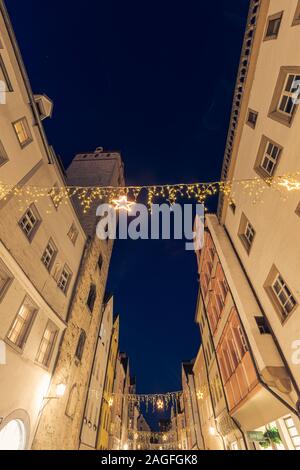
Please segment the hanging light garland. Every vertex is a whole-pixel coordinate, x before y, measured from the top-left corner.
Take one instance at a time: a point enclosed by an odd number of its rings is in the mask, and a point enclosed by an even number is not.
[[[271,189],[278,191],[284,198],[287,191],[300,191],[300,172],[265,179],[259,178],[209,182],[184,183],[160,185],[116,187],[99,187],[69,186],[57,187],[26,185],[11,185],[0,182],[0,200],[5,200],[12,195],[23,205],[35,202],[42,198],[49,198],[49,207],[52,207],[50,197],[55,205],[63,203],[67,204],[71,200],[77,199],[84,212],[88,212],[95,203],[107,202],[118,211],[123,210],[130,212],[134,203],[138,202],[139,198],[146,198],[149,209],[155,201],[165,201],[172,205],[183,198],[192,199],[199,203],[205,203],[209,197],[221,193],[234,199],[235,190],[240,188],[251,196],[254,202],[261,200],[265,191]]]

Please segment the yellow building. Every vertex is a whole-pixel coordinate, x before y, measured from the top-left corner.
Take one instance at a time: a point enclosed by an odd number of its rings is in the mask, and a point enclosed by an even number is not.
[[[100,423],[97,446],[97,450],[109,450],[109,441],[111,421],[111,411],[113,404],[113,398],[112,394],[113,390],[115,373],[117,357],[118,353],[119,333],[119,316],[117,316],[114,321],[111,338],[110,345],[109,355],[106,372],[104,389],[101,407]]]

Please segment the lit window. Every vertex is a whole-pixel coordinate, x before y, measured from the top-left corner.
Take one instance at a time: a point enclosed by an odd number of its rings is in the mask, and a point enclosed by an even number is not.
[[[248,113],[247,124],[254,129],[256,126],[258,115],[259,114],[255,111],[249,109]]]
[[[49,321],[46,328],[37,354],[36,361],[43,366],[48,367],[50,363],[52,354],[57,336],[58,332],[57,327],[53,323]]]
[[[280,12],[276,14],[269,17],[268,20],[266,32],[265,36],[265,40],[276,39],[278,36],[281,24],[283,13],[284,12]]]
[[[2,300],[7,291],[13,280],[13,278],[12,274],[8,271],[6,267],[2,262],[0,259],[0,300]]]
[[[58,286],[65,294],[67,291],[70,283],[71,277],[71,272],[67,266],[65,266],[62,271],[61,275],[58,282]]]
[[[29,144],[32,140],[32,136],[31,136],[27,120],[25,117],[13,123],[13,126],[20,144],[22,148]]]
[[[280,306],[285,317],[289,315],[296,305],[296,301],[293,296],[291,292],[283,279],[280,274],[278,274],[275,279],[272,285],[272,289]]]
[[[75,245],[79,232],[78,231],[75,224],[73,223],[68,233],[68,236],[73,244]]]
[[[14,344],[21,349],[24,347],[27,338],[35,316],[37,311],[36,307],[29,298],[26,298],[21,307],[7,335],[8,340]]]
[[[37,229],[40,224],[40,219],[37,212],[36,208],[32,204],[27,210],[21,219],[20,218],[19,224],[22,230],[28,239],[31,240],[36,232]]]

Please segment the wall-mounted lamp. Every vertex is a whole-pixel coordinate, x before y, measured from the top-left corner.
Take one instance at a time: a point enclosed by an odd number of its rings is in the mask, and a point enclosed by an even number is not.
[[[42,407],[40,412],[42,412],[50,400],[62,398],[64,395],[67,387],[66,384],[60,383],[62,384],[58,384],[55,389],[55,395],[53,396],[49,396],[43,397],[43,399],[45,402]]]

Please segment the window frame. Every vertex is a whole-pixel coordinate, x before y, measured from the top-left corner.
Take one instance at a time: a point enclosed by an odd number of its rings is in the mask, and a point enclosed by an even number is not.
[[[264,288],[267,294],[269,299],[278,315],[282,325],[286,323],[291,317],[296,310],[299,304],[293,292],[290,288],[288,283],[286,282],[284,277],[274,264],[273,265],[266,280],[264,284]],[[287,289],[290,293],[290,297],[292,297],[294,304],[290,312],[286,312],[283,305],[274,289],[274,285],[279,276],[285,285]]]
[[[36,317],[38,312],[38,307],[27,294],[23,300],[14,318],[6,335],[6,341],[14,348],[21,352],[24,350],[26,343],[31,331]],[[31,315],[26,325],[26,320],[23,323],[23,327],[25,323],[24,331],[20,332],[17,341],[13,341],[10,337],[17,323],[17,320],[20,315],[21,309],[27,305],[32,308]]]
[[[56,246],[51,237],[48,242],[42,255],[41,260],[44,266],[49,273],[50,273],[56,258],[58,251]],[[50,260],[50,262],[48,266],[45,264],[44,259],[45,254],[50,244],[51,245],[52,245],[53,250],[53,254]]]
[[[280,32],[282,21],[284,11],[280,11],[282,12],[279,12],[269,16],[267,19],[266,27],[264,37],[264,41],[274,40],[278,38]],[[277,32],[272,34],[268,34],[269,29],[271,22],[275,22],[275,21],[279,22],[279,24]]]
[[[36,356],[35,361],[37,364],[47,369],[49,369],[53,355],[53,354],[58,336],[59,330],[55,323],[54,323],[50,320],[48,320],[47,324],[44,331]],[[46,332],[49,328],[49,325],[53,331],[50,332],[54,334],[53,338],[51,338],[51,342],[48,342],[47,348],[50,348],[44,354],[43,359],[41,362],[39,359],[39,355],[43,352],[41,351]]]
[[[2,54],[0,54],[0,69],[2,72],[5,84],[6,84],[6,93],[9,92],[13,92],[14,90],[12,86],[12,84],[3,59]]]
[[[253,129],[257,128],[256,127],[259,113],[258,112],[253,110],[254,109],[249,108],[248,111],[247,117],[246,124]],[[250,121],[249,117],[250,117],[251,114],[255,116],[255,122]]]
[[[39,227],[40,227],[42,221],[38,211],[35,205],[35,204],[32,203],[26,210],[25,212],[18,222],[18,224],[22,232],[28,241],[31,243],[35,236]],[[23,220],[30,210],[36,220],[36,222],[28,233],[26,232],[23,225],[22,224]],[[29,221],[31,223],[30,218]]]
[[[23,116],[12,123],[13,128],[21,149],[23,149],[27,146],[32,142],[33,142],[33,138],[31,133],[27,118],[26,116]],[[20,141],[18,132],[17,131],[15,126],[19,123],[22,123],[24,129],[27,135],[27,139],[23,142]]]
[[[71,282],[72,276],[72,272],[70,268],[69,268],[67,264],[65,264],[61,272],[58,280],[57,285],[61,292],[67,295],[69,287]],[[62,285],[61,282],[64,271],[68,272],[69,276],[68,277],[67,282],[64,289],[62,289]]]
[[[2,288],[0,286],[0,302],[2,301],[6,294],[9,288],[14,280],[14,277],[10,271],[7,267],[5,263],[0,258],[0,271],[2,271],[7,277],[5,283]]]
[[[292,26],[295,26],[300,24],[300,0],[298,0],[298,4],[297,4],[294,16],[292,23]]]
[[[300,104],[296,104],[292,115],[288,115],[281,111],[279,109],[288,79],[288,75],[300,75],[300,66],[281,66],[278,77],[268,113],[268,117],[288,127],[291,127],[296,116],[299,105]]]
[[[242,213],[238,232],[238,236],[248,255],[250,254],[256,236],[256,232],[253,226],[250,222],[246,215],[245,216],[244,212]],[[249,227],[250,229],[253,233],[252,241],[251,242],[247,236],[247,230]]]
[[[75,246],[79,235],[79,232],[75,223],[73,222],[68,232],[68,237],[73,245]],[[75,233],[75,236],[73,237],[72,233]]]
[[[9,160],[9,159],[3,144],[1,140],[0,141],[0,167],[7,163]]]
[[[281,145],[264,135],[263,134],[260,144],[257,156],[254,167],[255,172],[263,179],[268,179],[273,178],[276,173],[278,167],[281,159],[282,158],[283,148]],[[267,153],[267,149],[270,144],[274,147],[277,147],[279,151],[275,161],[272,174],[269,174],[262,165],[266,157],[271,161],[273,157]]]

